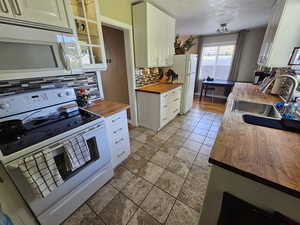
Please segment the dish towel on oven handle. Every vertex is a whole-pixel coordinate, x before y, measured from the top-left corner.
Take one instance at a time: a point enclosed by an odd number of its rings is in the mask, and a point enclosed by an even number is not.
[[[65,152],[65,156],[66,166],[68,170],[69,171],[73,171],[77,169],[86,164],[86,162],[90,161],[91,159],[90,151],[89,150],[85,140],[83,136],[82,135],[74,137],[70,140],[66,141],[64,144]]]
[[[54,159],[53,153],[49,148],[38,153],[23,159],[19,161],[19,168],[25,177],[29,184],[30,184],[35,195],[41,197],[46,197],[52,192],[57,189],[57,187],[63,184],[64,182],[60,174]]]

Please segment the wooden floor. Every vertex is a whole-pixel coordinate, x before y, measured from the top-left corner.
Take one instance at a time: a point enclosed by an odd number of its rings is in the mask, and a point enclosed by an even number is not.
[[[205,111],[217,113],[224,114],[226,101],[225,99],[214,98],[212,102],[212,99],[209,97],[203,97],[201,102],[200,100],[199,102],[199,96],[194,96],[193,107],[193,108],[198,109]]]

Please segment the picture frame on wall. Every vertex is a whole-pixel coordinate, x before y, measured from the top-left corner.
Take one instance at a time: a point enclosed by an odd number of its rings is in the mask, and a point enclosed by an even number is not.
[[[295,47],[291,56],[290,61],[289,59],[289,64],[287,64],[293,66],[297,65],[300,65],[300,47]]]

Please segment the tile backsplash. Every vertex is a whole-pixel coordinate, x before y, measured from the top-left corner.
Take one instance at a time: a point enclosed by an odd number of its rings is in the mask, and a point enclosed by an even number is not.
[[[48,77],[35,78],[21,79],[14,80],[0,81],[0,97],[3,96],[12,95],[26,92],[30,92],[45,89],[64,88],[71,87],[77,90],[81,88],[85,88],[89,91],[89,95],[91,100],[101,98],[100,90],[99,90],[97,74],[93,72],[92,73],[88,73],[73,75],[56,76]]]
[[[148,85],[159,82],[160,80],[160,76],[159,69],[157,68],[139,68],[141,69],[136,69],[136,87],[138,88],[142,87],[146,85]]]

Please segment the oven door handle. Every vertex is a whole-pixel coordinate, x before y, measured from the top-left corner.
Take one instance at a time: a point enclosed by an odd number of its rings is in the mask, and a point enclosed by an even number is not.
[[[23,156],[20,158],[10,162],[5,165],[7,167],[17,168],[19,164],[19,161],[23,159],[24,158],[30,157],[30,156],[42,151],[48,149],[52,152],[53,151],[64,146],[66,141],[73,138],[79,136],[83,136],[85,140],[86,139],[85,136],[86,135],[91,132],[97,129],[104,128],[104,126],[103,124],[99,124],[89,128],[88,128],[82,132],[74,134],[59,141],[54,144],[52,144],[45,146],[41,148],[37,151],[35,151]]]

